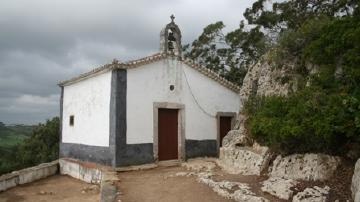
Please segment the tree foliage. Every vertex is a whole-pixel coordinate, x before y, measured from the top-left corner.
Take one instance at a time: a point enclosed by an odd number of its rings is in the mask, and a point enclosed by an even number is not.
[[[225,34],[221,31],[225,25],[220,21],[205,28],[201,36],[190,45],[186,46],[186,56],[197,61],[218,72],[228,79],[241,85],[243,79],[249,66],[255,63],[266,53],[272,65],[276,68],[287,68],[288,76],[285,80],[297,78],[298,90],[285,97],[274,96],[266,97],[251,97],[246,106],[248,115],[247,126],[253,137],[258,141],[287,153],[316,151],[320,152],[339,153],[349,144],[360,143],[360,87],[360,35],[359,0],[290,0],[280,1],[258,0],[243,13],[246,20],[241,22],[238,28]],[[291,66],[283,65],[289,63],[295,64]]]
[[[30,137],[23,142],[14,147],[10,150],[5,148],[0,148],[1,155],[0,168],[0,174],[1,174],[28,167],[37,165],[38,164],[54,160],[58,158],[59,144],[59,119],[60,118],[56,117],[49,120],[44,124],[40,124],[35,127]]]
[[[248,66],[258,60],[261,55],[265,53],[266,49],[266,44],[265,35],[260,31],[260,27],[256,27],[247,32],[243,21],[241,22],[239,28],[225,35],[222,30],[225,26],[223,22],[219,21],[204,28],[203,33],[190,45],[184,46],[185,57],[195,60],[197,62],[218,73],[229,80],[240,85],[245,75]]]
[[[292,25],[280,32],[275,53],[282,53],[278,58],[285,60],[284,56],[296,58],[298,62],[298,67],[304,67],[309,62],[317,67],[314,75],[304,71],[302,76],[306,77],[310,83],[287,97],[272,96],[268,97],[255,97],[249,100],[246,108],[249,116],[247,123],[253,137],[259,141],[287,153],[302,152],[322,152],[342,154],[350,144],[360,144],[360,22],[358,14],[358,6],[353,7],[352,12],[348,11],[344,15],[338,16],[339,12],[345,10],[345,8],[323,5],[324,1],[318,1],[317,8],[306,13],[302,13],[307,17],[303,19],[295,26]],[[332,1],[337,5],[346,5],[346,9],[352,10],[348,7],[352,1]],[[301,8],[309,8],[309,4]]]

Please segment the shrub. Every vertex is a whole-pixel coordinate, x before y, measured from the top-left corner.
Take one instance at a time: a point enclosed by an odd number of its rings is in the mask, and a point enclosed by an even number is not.
[[[266,97],[254,97],[249,100],[246,107],[249,118],[247,121],[247,126],[252,136],[259,142],[286,153],[322,152],[334,154],[341,154],[346,144],[353,142],[360,142],[360,106],[358,98],[346,95],[330,94],[321,89],[312,87],[308,87],[287,97],[274,96]]]

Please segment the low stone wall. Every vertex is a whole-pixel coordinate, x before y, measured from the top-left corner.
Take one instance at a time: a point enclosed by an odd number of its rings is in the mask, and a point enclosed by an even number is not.
[[[59,160],[60,170],[60,174],[67,175],[80,180],[87,182],[87,183],[100,184],[100,202],[115,202],[117,197],[118,189],[116,183],[118,180],[116,171],[114,171],[109,167],[103,166],[93,163],[88,162],[84,162],[74,159],[64,158]]]
[[[103,174],[102,170],[93,163],[87,163],[70,159],[59,159],[60,173],[60,174],[64,175],[68,175],[74,178],[84,181],[88,183],[99,184],[101,183],[102,176]]]
[[[32,182],[49,176],[54,175],[58,172],[58,162],[57,160],[49,163],[44,163],[37,166],[32,167],[24,169],[0,176],[0,191],[4,191],[12,187],[14,187],[20,184],[24,184]]]

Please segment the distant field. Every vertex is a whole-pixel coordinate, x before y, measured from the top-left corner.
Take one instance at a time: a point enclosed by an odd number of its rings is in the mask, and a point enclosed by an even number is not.
[[[17,145],[21,143],[26,139],[30,137],[34,128],[34,126],[19,125],[15,125],[7,126],[0,122],[0,175],[11,171],[17,168],[12,161],[15,157],[16,145]]]
[[[33,130],[34,126],[18,125],[13,125],[11,126],[6,126],[0,127],[0,148],[7,149],[8,149],[23,141],[30,136]]]
[[[31,135],[33,128],[33,126],[17,125],[14,125],[10,126],[4,126],[0,128],[0,147],[4,148],[5,149],[10,148],[16,145],[17,144],[22,142]]]

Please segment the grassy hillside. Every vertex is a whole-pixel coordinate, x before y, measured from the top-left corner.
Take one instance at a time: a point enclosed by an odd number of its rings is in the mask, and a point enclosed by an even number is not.
[[[28,140],[32,133],[33,132],[34,126],[21,125],[12,125],[8,126],[0,122],[0,174],[7,172],[12,170],[12,165],[8,162],[12,159],[10,158],[14,158],[16,150],[17,150],[17,145],[18,145],[22,144],[27,138]],[[1,170],[3,170],[6,172],[1,172]]]
[[[7,149],[9,149],[17,144],[22,142],[31,135],[31,134],[33,130],[34,126],[22,125],[15,125],[7,126],[3,124],[0,121],[0,148]]]
[[[56,117],[43,124],[39,124],[35,126],[15,125],[7,126],[0,122],[0,175],[11,172],[12,171],[21,169],[57,159],[58,155],[59,129],[59,118]]]

